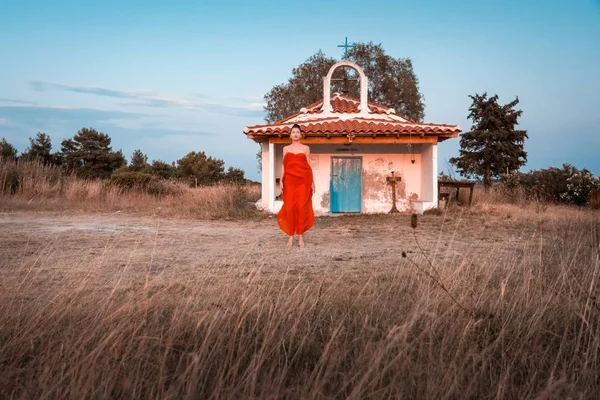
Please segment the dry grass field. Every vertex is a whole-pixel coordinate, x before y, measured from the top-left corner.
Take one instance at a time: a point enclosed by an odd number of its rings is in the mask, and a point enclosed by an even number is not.
[[[228,186],[200,189],[184,189],[181,195],[163,198],[106,191],[91,186],[68,199],[69,187],[60,194],[21,192],[0,197],[0,398],[280,398],[303,399],[347,398],[362,399],[399,398],[596,398],[600,390],[600,222],[598,211],[529,203],[501,204],[489,194],[477,192],[473,208],[453,206],[442,214],[420,216],[416,230],[410,227],[410,215],[392,215],[320,217],[306,236],[306,248],[289,248],[273,217],[253,211],[247,204],[257,196],[256,189]]]

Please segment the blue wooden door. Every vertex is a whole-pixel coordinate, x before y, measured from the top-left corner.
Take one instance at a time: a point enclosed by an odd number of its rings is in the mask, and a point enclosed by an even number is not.
[[[356,212],[360,213],[362,210],[362,157],[331,157],[331,164],[330,193],[330,212],[334,213],[345,212]]]

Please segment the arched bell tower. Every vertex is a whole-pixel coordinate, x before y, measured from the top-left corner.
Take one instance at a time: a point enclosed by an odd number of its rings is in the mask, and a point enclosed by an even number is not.
[[[333,65],[324,79],[324,90],[322,111],[324,116],[332,114],[333,110],[331,103],[331,80],[335,70],[342,67],[348,67],[353,69],[358,73],[360,81],[360,96],[359,115],[367,115],[370,111],[368,105],[368,80],[361,67],[355,63],[348,61],[342,61]]]

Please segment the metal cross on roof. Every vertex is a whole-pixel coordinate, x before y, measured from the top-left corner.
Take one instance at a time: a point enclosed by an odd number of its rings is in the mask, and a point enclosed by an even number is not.
[[[353,45],[348,44],[347,37],[345,39],[345,43],[341,45],[336,46],[344,48],[344,54],[343,58],[346,59],[348,58],[348,49],[353,47]]]

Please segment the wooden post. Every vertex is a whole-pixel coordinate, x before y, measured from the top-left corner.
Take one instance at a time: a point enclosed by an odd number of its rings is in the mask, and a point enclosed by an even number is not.
[[[469,208],[472,204],[472,201],[474,189],[474,185],[470,186],[470,187],[469,204]]]
[[[396,183],[401,181],[401,177],[398,177],[394,175],[394,171],[392,171],[390,176],[386,177],[386,182],[392,186],[392,203],[393,201],[392,209],[388,212],[391,213],[399,213],[399,211],[396,206]]]

